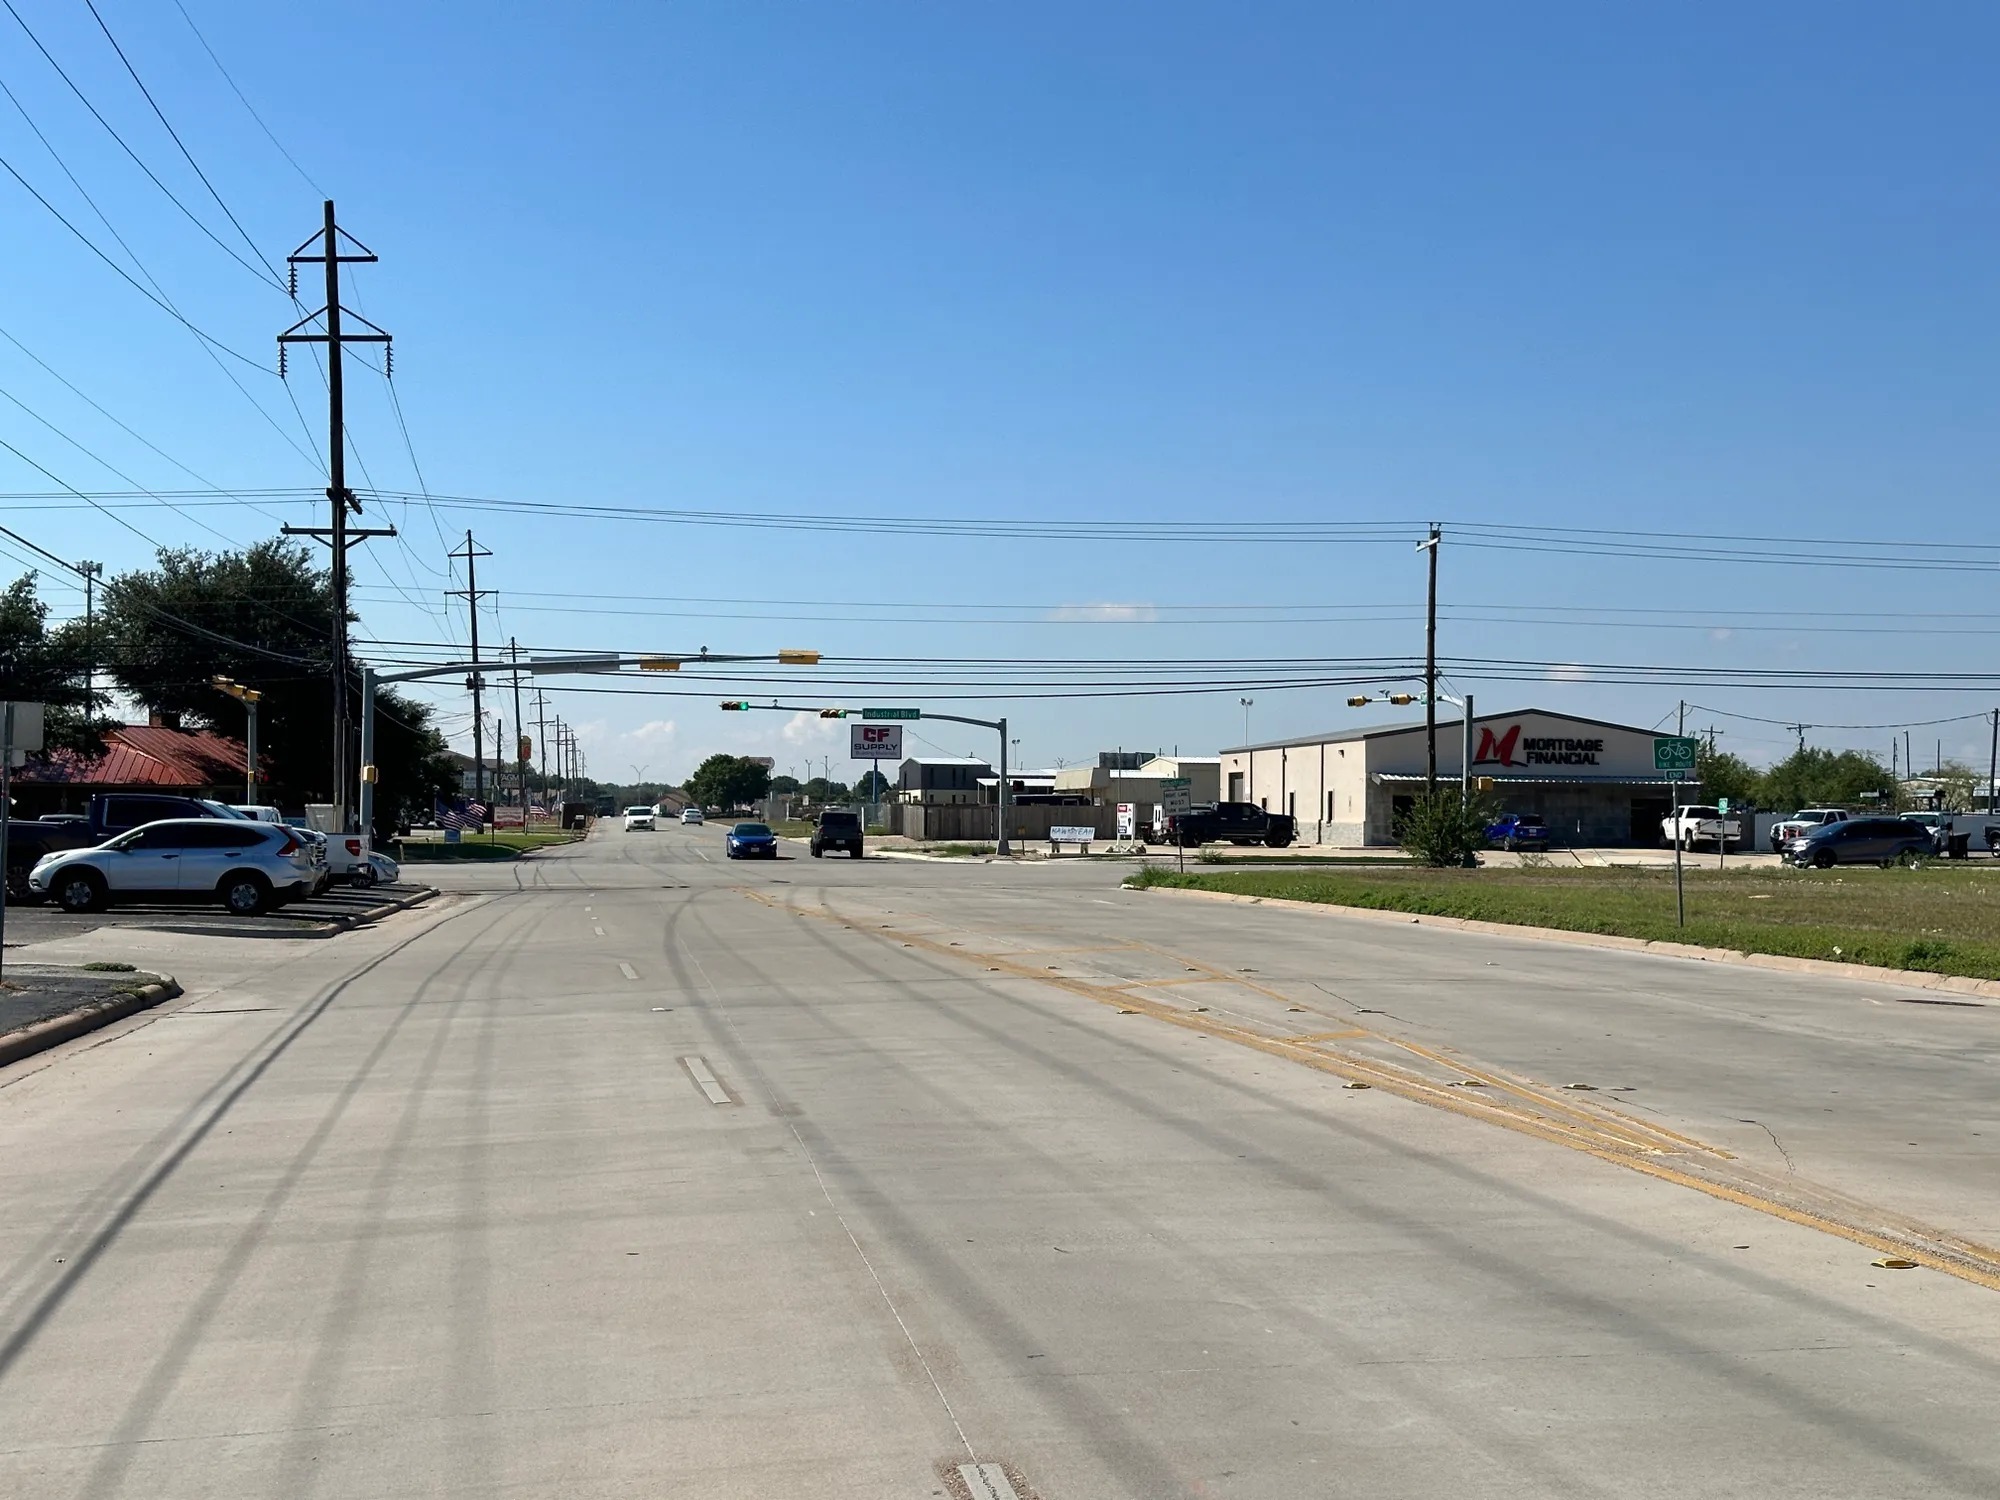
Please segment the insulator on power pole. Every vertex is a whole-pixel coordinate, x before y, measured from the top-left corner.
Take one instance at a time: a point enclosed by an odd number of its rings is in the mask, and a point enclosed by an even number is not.
[[[297,268],[295,264],[288,267],[288,295],[296,300],[298,287],[297,278]]]
[[[281,379],[287,378],[287,354],[286,347],[281,344],[279,348],[278,372]]]
[[[384,352],[385,364],[384,369],[385,377],[393,378],[393,344],[384,344]]]

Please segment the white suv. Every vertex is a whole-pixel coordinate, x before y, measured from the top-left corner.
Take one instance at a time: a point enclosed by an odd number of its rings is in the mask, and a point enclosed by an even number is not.
[[[29,872],[29,887],[38,895],[50,895],[66,912],[91,912],[116,899],[218,899],[235,915],[253,915],[311,892],[315,872],[306,843],[287,827],[243,819],[164,819],[140,826],[98,847],[64,851],[46,856]]]
[[[705,821],[701,808],[691,806],[683,809],[680,815],[680,821],[686,825],[700,825]]]
[[[655,831],[655,812],[651,806],[635,806],[624,809],[623,827],[626,832],[639,829]]]

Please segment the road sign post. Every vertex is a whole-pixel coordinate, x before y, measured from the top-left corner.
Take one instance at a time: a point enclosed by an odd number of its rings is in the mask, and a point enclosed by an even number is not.
[[[1675,860],[1677,926],[1685,927],[1685,913],[1683,861],[1684,828],[1678,784],[1690,778],[1697,767],[1698,741],[1690,736],[1655,736],[1654,741],[1655,768],[1676,784],[1672,801],[1673,813],[1672,823]]]
[[[1191,809],[1191,783],[1189,778],[1168,778],[1162,781],[1162,806],[1164,815],[1170,819],[1176,815],[1188,813]],[[1173,836],[1177,855],[1177,870],[1184,872],[1184,846],[1177,830]]]

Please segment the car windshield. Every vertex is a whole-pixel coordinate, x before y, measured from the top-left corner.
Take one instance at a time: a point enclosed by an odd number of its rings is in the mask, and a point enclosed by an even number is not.
[[[653,810],[649,807],[642,807],[636,806],[626,808],[626,816],[651,816]]]
[[[760,823],[739,823],[731,830],[735,836],[757,837],[767,837],[771,835],[771,831],[768,826]]]
[[[200,806],[208,810],[212,815],[223,818],[245,821],[258,821],[253,815],[238,810],[234,807],[205,799],[192,799]]]

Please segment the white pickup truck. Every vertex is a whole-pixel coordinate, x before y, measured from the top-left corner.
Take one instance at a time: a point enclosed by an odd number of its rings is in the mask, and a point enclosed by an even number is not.
[[[1678,808],[1674,814],[1662,820],[1662,846],[1671,848],[1677,844],[1684,849],[1692,849],[1703,843],[1733,847],[1741,841],[1742,825],[1738,817],[1731,815],[1725,818],[1718,807],[1711,805],[1687,805]]]
[[[1791,840],[1807,835],[1817,828],[1831,824],[1849,821],[1851,814],[1840,808],[1805,808],[1772,825],[1769,835],[1772,851],[1782,853]]]

